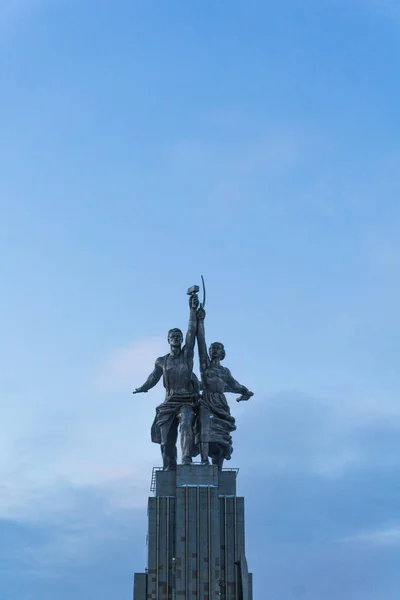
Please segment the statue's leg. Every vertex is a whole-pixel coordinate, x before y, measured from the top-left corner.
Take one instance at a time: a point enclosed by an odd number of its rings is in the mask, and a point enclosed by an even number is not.
[[[202,465],[206,465],[210,464],[209,457],[209,443],[207,442],[203,442],[202,440],[201,445],[201,463]]]
[[[176,470],[177,466],[177,450],[176,446],[178,431],[178,422],[176,419],[170,424],[166,424],[161,427],[161,450],[163,461],[163,470]]]
[[[182,464],[191,464],[193,455],[194,437],[193,427],[195,415],[193,406],[190,404],[183,404],[180,409],[178,416],[180,426],[182,457]]]
[[[224,455],[222,449],[220,448],[218,448],[215,453],[215,454],[212,459],[212,463],[217,465],[218,466],[218,470],[221,471],[223,466],[224,459]]]
[[[205,465],[209,464],[209,447],[210,425],[210,411],[204,406],[200,406],[199,412],[200,422],[200,440],[201,462],[204,466]]]

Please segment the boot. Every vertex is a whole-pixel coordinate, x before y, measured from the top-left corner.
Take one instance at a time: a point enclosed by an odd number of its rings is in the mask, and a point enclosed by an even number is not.
[[[182,425],[181,430],[181,439],[182,461],[182,465],[188,465],[192,463],[193,447],[193,433],[190,427]]]
[[[208,465],[210,464],[209,457],[209,443],[207,442],[201,442],[201,464],[204,465]]]
[[[176,447],[168,448],[168,445],[161,445],[161,451],[163,462],[163,471],[172,471],[176,470],[177,466],[176,453]]]
[[[222,470],[224,459],[223,453],[219,451],[218,454],[215,455],[212,460],[212,463],[217,465],[219,471],[223,471]]]

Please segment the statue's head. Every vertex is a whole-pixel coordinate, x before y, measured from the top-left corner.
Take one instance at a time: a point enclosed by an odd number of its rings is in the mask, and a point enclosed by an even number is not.
[[[225,351],[224,346],[221,342],[215,342],[210,345],[209,350],[209,354],[211,359],[213,359],[224,360],[224,359],[226,355]]]
[[[175,347],[179,347],[182,345],[183,339],[183,335],[182,331],[178,328],[174,328],[169,330],[168,335],[168,342],[171,346]]]

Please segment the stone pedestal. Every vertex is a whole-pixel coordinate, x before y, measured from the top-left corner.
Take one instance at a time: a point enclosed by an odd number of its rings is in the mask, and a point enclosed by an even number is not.
[[[155,471],[155,497],[148,498],[148,568],[146,573],[136,573],[134,581],[134,600],[252,600],[252,576],[248,573],[245,553],[244,498],[236,496],[236,470],[218,471],[215,465],[205,466],[195,464],[188,466],[179,466],[175,472]]]

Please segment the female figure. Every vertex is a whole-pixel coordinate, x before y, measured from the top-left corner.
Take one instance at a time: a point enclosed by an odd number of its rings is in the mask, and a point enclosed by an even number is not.
[[[225,358],[225,350],[223,344],[218,342],[211,344],[208,356],[206,344],[204,323],[205,312],[201,306],[197,312],[197,337],[199,353],[201,378],[203,391],[199,401],[199,417],[200,431],[199,438],[202,464],[209,464],[209,457],[213,458],[212,463],[217,465],[221,471],[224,459],[229,460],[233,451],[231,433],[236,429],[235,420],[231,414],[229,406],[225,397],[225,392],[238,393],[242,395],[236,401],[248,400],[253,394],[244,386],[238,383],[232,376],[229,370],[221,365],[221,361]]]

